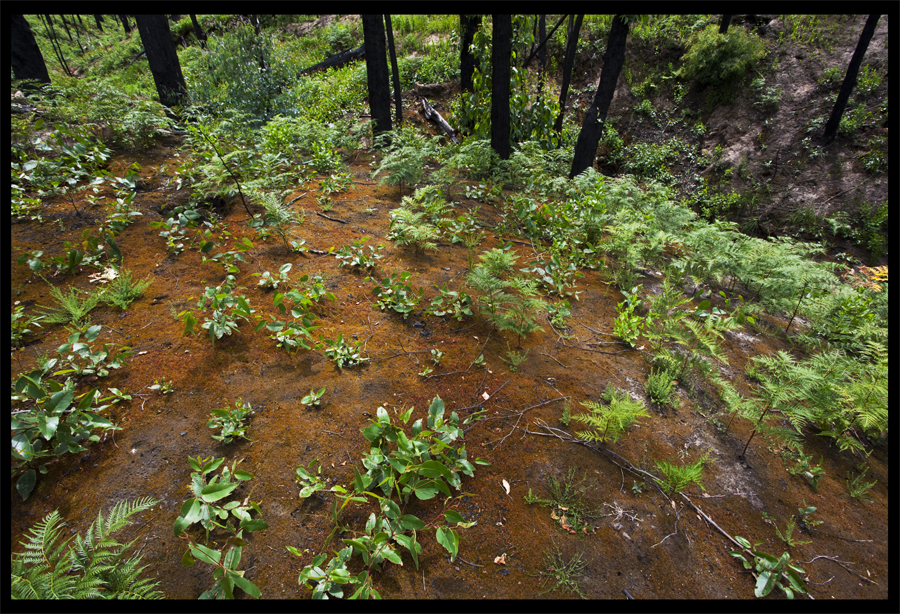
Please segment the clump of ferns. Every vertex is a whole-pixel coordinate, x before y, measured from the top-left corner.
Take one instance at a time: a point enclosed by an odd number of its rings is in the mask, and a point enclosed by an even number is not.
[[[126,557],[126,551],[135,543],[120,544],[111,535],[131,524],[130,517],[155,505],[160,502],[147,497],[134,501],[123,501],[114,506],[105,519],[101,511],[83,538],[80,534],[57,545],[64,525],[57,510],[53,511],[32,527],[27,542],[22,542],[26,551],[12,555],[11,594],[13,599],[158,599],[164,597],[152,579],[139,577],[147,566],[140,566],[141,556]]]
[[[391,224],[388,238],[392,240],[399,246],[413,246],[416,251],[437,250],[437,241],[440,237],[440,231],[438,225],[442,223],[443,216],[449,212],[451,207],[444,198],[439,187],[435,186],[428,186],[416,190],[412,196],[403,197],[400,207],[390,212]]]

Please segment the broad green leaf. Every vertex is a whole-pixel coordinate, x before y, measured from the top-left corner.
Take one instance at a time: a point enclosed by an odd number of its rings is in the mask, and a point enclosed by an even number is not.
[[[401,566],[403,565],[401,558],[398,553],[389,547],[386,547],[380,551],[381,555],[386,559],[391,562]]]
[[[436,534],[437,541],[451,554],[451,558],[456,558],[458,553],[459,537],[456,532],[448,528],[438,527]]]
[[[236,483],[219,483],[215,484],[210,484],[202,489],[200,495],[204,502],[212,502],[217,501],[229,495],[240,484]]]
[[[190,567],[194,566],[196,561],[191,555],[190,547],[184,554],[181,559],[181,563],[183,566]]]
[[[245,481],[253,479],[253,475],[247,472],[240,470],[236,470],[233,475],[239,480]]]
[[[755,596],[758,598],[768,595],[774,587],[776,579],[776,575],[769,571],[764,571],[759,574],[755,589]]]
[[[400,508],[395,502],[388,499],[382,499],[382,508],[384,512],[387,517],[392,519],[396,519],[400,517]]]
[[[460,524],[465,522],[464,518],[455,510],[449,510],[444,512],[444,516],[448,523]]]
[[[209,548],[200,544],[191,547],[190,549],[194,557],[203,561],[217,566],[221,558],[221,552]]]
[[[67,409],[73,400],[74,394],[74,390],[66,390],[64,389],[52,395],[50,399],[44,405],[45,410],[50,413],[61,413]]]
[[[399,518],[399,521],[402,527],[406,530],[420,530],[425,528],[426,524],[416,516],[407,514]]]
[[[43,412],[38,415],[37,423],[42,434],[47,441],[51,440],[55,434],[59,423],[59,416],[54,416],[48,417]]]
[[[24,500],[27,499],[33,490],[36,483],[36,473],[34,469],[29,469],[18,479],[16,485],[17,491]]]
[[[453,480],[453,474],[441,462],[430,460],[422,463],[420,473],[428,477],[436,478],[437,477],[443,477],[449,480]]]
[[[241,521],[240,526],[241,528],[246,530],[249,532],[266,529],[268,528],[268,524],[261,519],[248,520],[250,521],[245,520]]]
[[[247,579],[237,574],[231,576],[235,584],[246,593],[255,598],[259,599],[261,596],[261,592],[259,588]]]

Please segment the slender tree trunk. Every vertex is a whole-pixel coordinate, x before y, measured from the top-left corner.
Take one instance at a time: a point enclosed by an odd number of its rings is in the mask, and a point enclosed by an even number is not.
[[[396,118],[398,127],[402,124],[402,97],[400,87],[400,82],[398,65],[390,15],[386,14],[384,15],[388,46],[391,62],[394,92]]]
[[[96,24],[101,33],[103,32],[102,21],[103,23],[103,16],[98,14],[94,15],[96,23]]]
[[[61,66],[68,76],[73,76],[68,66],[62,53],[61,47],[59,44],[58,38],[56,35],[51,16],[49,14],[44,16],[46,19],[46,26],[51,45]]]
[[[508,160],[511,154],[510,137],[510,93],[512,30],[512,24],[511,15],[502,15],[496,14],[491,17],[493,21],[492,52],[492,83],[491,106],[491,146],[503,160]]]
[[[191,14],[190,17],[192,22],[195,35],[199,42],[201,49],[206,49],[206,35],[203,31],[197,19],[195,14]]]
[[[86,29],[84,25],[83,21],[80,15],[75,15],[82,29]]]
[[[165,15],[136,15],[136,20],[139,33],[145,49],[148,61],[156,86],[160,101],[165,107],[173,107],[179,104],[187,89],[178,58],[175,45],[172,39],[168,21]]]
[[[730,24],[733,15],[727,14],[723,14],[721,18],[720,25],[719,34],[726,34]]]
[[[544,42],[546,39],[546,15],[542,13],[539,17],[539,39],[541,42],[538,49],[538,58],[540,63],[539,74],[541,83],[543,84],[545,77],[547,58],[547,50]]]
[[[561,134],[567,99],[568,90],[569,86],[576,53],[580,28],[582,24],[584,15],[582,14],[576,17],[572,26],[569,32],[569,37],[564,64],[563,77],[559,100],[559,105],[560,109],[554,125],[554,130],[559,134]]]
[[[121,23],[126,34],[130,33],[132,29],[128,22],[127,15],[119,15],[117,16]]]
[[[65,15],[60,15],[60,19],[65,30],[70,41],[74,43],[74,40],[72,36],[71,32],[65,19]]]
[[[461,38],[460,49],[461,91],[466,92],[473,92],[473,76],[476,65],[476,61],[470,50],[476,31],[481,27],[482,19],[480,15],[471,16],[460,14]]]
[[[51,82],[44,59],[29,24],[23,15],[12,15],[10,35],[11,63],[15,79],[29,79],[48,84]],[[33,91],[37,89],[31,86],[26,86],[26,91]]]
[[[855,85],[862,60],[876,27],[880,14],[871,14],[868,18],[863,28],[856,48],[852,57],[832,112],[826,125],[822,139],[823,145],[829,145],[834,141],[844,112],[852,90]]]
[[[554,35],[556,31],[565,20],[568,15],[563,15],[554,27],[553,27],[548,35],[542,37],[542,39],[536,50],[524,61],[524,67],[527,68],[527,67],[536,55],[542,53],[546,55],[546,42]]]
[[[80,35],[76,21],[76,16],[72,15],[72,24],[75,31],[76,40],[82,55],[83,56],[85,52],[85,49],[80,40]],[[80,16],[79,19],[80,21]]]
[[[391,114],[390,91],[386,58],[386,48],[384,24],[382,15],[362,15],[366,61],[368,94],[371,118],[374,123],[373,130],[373,135],[377,135],[391,130]]]
[[[601,76],[595,97],[585,117],[575,148],[572,166],[569,177],[573,178],[593,165],[600,139],[610,104],[614,95],[618,77],[624,63],[628,26],[617,14],[613,20],[607,44]]]
[[[253,25],[257,36],[261,35],[260,34],[260,26],[258,16],[258,15],[253,14],[255,15],[250,15],[250,21],[252,25]]]

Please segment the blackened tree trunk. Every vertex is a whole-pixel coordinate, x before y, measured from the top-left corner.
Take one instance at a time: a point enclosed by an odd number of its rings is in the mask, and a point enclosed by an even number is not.
[[[256,35],[259,36],[260,34],[260,25],[258,17],[258,15],[254,14],[255,15],[250,15],[250,21],[251,23],[254,27]]]
[[[388,46],[390,56],[394,91],[396,120],[399,127],[402,123],[402,98],[401,94],[399,72],[390,15],[386,14],[384,15]]]
[[[68,39],[69,38],[70,42],[74,42],[71,32],[65,19],[65,15],[60,15],[60,19],[62,23],[63,27],[67,34]]]
[[[554,125],[554,130],[559,134],[561,134],[567,99],[567,95],[576,53],[579,33],[584,15],[576,15],[573,26],[570,29],[564,64],[563,77],[559,100],[559,105],[560,109]]]
[[[576,144],[569,178],[573,178],[593,165],[605,121],[615,90],[616,84],[624,62],[629,25],[617,14],[613,20],[607,44],[601,76],[595,97],[585,116]]]
[[[101,33],[102,31],[103,33],[102,21],[103,23],[103,16],[101,15],[96,14],[94,15],[96,23],[96,24]]]
[[[492,16],[493,22],[492,49],[492,83],[491,106],[491,146],[503,160],[508,160],[511,154],[510,137],[510,89],[512,38],[512,26],[511,15],[500,15],[496,14]]]
[[[180,104],[187,89],[169,27],[168,21],[164,15],[136,15],[137,26],[155,82],[160,101],[165,107],[172,107]]]
[[[390,104],[390,91],[386,58],[386,46],[383,15],[362,15],[367,75],[368,96],[371,116],[374,123],[373,135],[377,135],[391,130]]]
[[[826,125],[822,140],[824,146],[833,142],[852,90],[855,85],[862,60],[876,27],[880,15],[874,14],[869,16],[864,26],[857,46],[852,57],[832,112]]]
[[[202,49],[206,49],[206,36],[194,14],[191,14],[190,17],[192,22],[195,35],[198,40],[200,45]]]
[[[723,14],[721,18],[719,34],[726,34],[730,24],[733,15],[728,14],[728,15]]]
[[[466,92],[473,92],[473,77],[476,66],[476,61],[470,50],[476,31],[481,27],[482,19],[480,15],[460,15],[461,38],[460,49],[461,91]]]
[[[123,26],[124,31],[126,34],[130,33],[132,29],[128,22],[127,15],[117,15],[120,21]]]
[[[539,71],[543,83],[544,74],[546,70],[547,58],[547,53],[546,44],[541,44],[538,49]],[[546,15],[542,13],[539,17],[539,40],[543,43],[546,39]]]
[[[11,62],[15,78],[34,80],[49,84],[50,80],[44,59],[29,24],[23,15],[12,15],[10,40],[11,52]],[[28,87],[33,90],[37,88]]]
[[[72,76],[72,73],[66,62],[54,28],[51,16],[47,14],[42,17],[46,19],[45,24],[50,42],[53,49],[61,66],[68,76]]]

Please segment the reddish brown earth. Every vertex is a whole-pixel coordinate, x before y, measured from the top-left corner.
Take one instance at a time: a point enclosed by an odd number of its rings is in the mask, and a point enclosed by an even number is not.
[[[292,278],[319,271],[338,300],[322,309],[319,334],[364,340],[369,363],[341,371],[318,350],[288,356],[250,322],[212,346],[206,337],[183,337],[183,325],[171,313],[193,307],[205,286],[222,282],[221,266],[202,262],[196,247],[171,258],[151,222],[161,219],[160,208],[180,198],[158,169],[173,158],[175,142],[147,154],[118,155],[111,166],[114,172],[138,161],[146,185],[134,201],[144,216],[117,237],[128,268],[138,277],[151,276],[154,284],[124,313],[105,306],[92,312],[92,321],[105,327],[98,341],[129,345],[136,354],[125,368],[94,384],[137,393],[133,401],[111,407],[108,414],[121,429],[84,453],[59,458],[24,502],[10,483],[10,535],[15,553],[26,530],[56,508],[72,529],[83,532],[99,511],[123,499],[149,495],[162,501],[126,530],[168,598],[194,598],[212,586],[212,568],[199,564],[187,569],[179,563],[186,546],[171,530],[190,483],[187,456],[223,456],[256,476],[240,490],[259,501],[269,529],[251,535],[241,566],[267,599],[309,596],[297,583],[298,572],[320,551],[331,528],[328,497],[300,500],[293,469],[318,458],[331,478],[348,485],[368,442],[359,433],[380,404],[392,411],[414,405],[413,420],[423,416],[433,397],[441,395],[449,410],[471,407],[493,392],[483,418],[466,429],[465,443],[470,455],[491,462],[462,483],[470,496],[453,505],[477,526],[462,531],[459,558],[453,563],[431,533],[419,537],[424,549],[417,571],[409,558],[375,575],[375,587],[385,598],[533,598],[541,596],[546,552],[558,550],[567,558],[581,552],[587,565],[582,589],[589,598],[624,599],[624,589],[635,598],[753,598],[754,581],[728,553],[733,546],[678,496],[672,502],[647,483],[640,495],[630,491],[635,479],[595,450],[536,434],[539,420],[559,428],[564,396],[575,402],[598,399],[609,381],[643,399],[649,367],[643,353],[615,345],[588,345],[613,338],[590,330],[612,332],[619,292],[595,271],[580,279],[581,301],[574,303],[568,342],[546,323],[521,344],[529,358],[514,374],[500,358],[518,339],[492,331],[484,320],[444,321],[418,311],[404,321],[397,313],[380,311],[363,276],[339,267],[334,256],[288,254],[277,242],[261,243],[246,225],[247,212],[236,202],[224,218],[235,239],[248,236],[256,243],[236,279],[258,315],[275,314],[271,293],[258,288],[256,273],[293,263]],[[805,445],[827,472],[815,492],[804,478],[789,475],[781,458],[756,438],[742,463],[737,457],[752,428],[740,418],[724,434],[705,418],[727,419],[704,391],[678,388],[679,408],[653,414],[609,449],[638,466],[657,473],[653,460],[680,458],[693,462],[706,450],[716,459],[705,471],[706,494],[691,486],[686,495],[727,533],[763,542],[760,549],[779,556],[786,548],[761,514],[770,513],[782,530],[803,499],[816,508],[821,531],[799,536],[812,542],[789,549],[794,562],[825,555],[843,561],[852,573],[826,558],[805,564],[815,599],[888,598],[888,474],[886,449],[876,449],[869,461],[876,484],[865,503],[850,498],[844,478],[861,462],[810,434]],[[409,270],[430,301],[440,284],[461,288],[467,271],[465,246],[441,243],[439,251],[419,255],[386,241],[389,211],[400,203],[400,191],[374,186],[367,154],[361,154],[352,169],[356,189],[338,196],[329,216],[347,221],[343,224],[319,217],[313,184],[299,188],[288,198],[310,192],[293,206],[306,211],[306,222],[296,233],[315,249],[339,248],[362,236],[386,246],[377,274]],[[68,204],[46,206],[46,224],[18,223],[11,228],[11,298],[29,307],[51,304],[48,286],[14,261],[23,252],[43,248],[46,257],[62,253],[63,243],[102,221],[102,211],[75,216]],[[587,535],[565,532],[544,507],[523,503],[529,488],[539,497],[548,497],[548,476],[563,480],[572,466],[586,479],[585,503],[597,514]],[[743,367],[750,357],[789,348],[783,337],[764,326],[727,337],[728,372],[744,388]],[[218,443],[205,425],[213,408],[231,406],[240,397],[254,406],[249,442]],[[11,376],[33,369],[38,353],[51,355],[70,333],[57,326],[43,329],[12,357]],[[441,502],[413,502],[404,510],[431,522],[442,512]],[[432,347],[447,354],[431,378],[419,376]],[[300,397],[324,386],[327,390],[320,409],[303,409]],[[174,382],[174,394],[150,394],[146,387],[162,376]],[[72,278],[50,281],[88,289],[87,270]],[[361,527],[370,510],[358,509],[344,515],[347,523]],[[440,376],[465,369],[483,350],[487,369]],[[522,266],[533,258],[532,247],[515,244]],[[486,221],[499,215],[490,205],[480,204]],[[301,559],[286,552],[286,545],[308,551]],[[639,281],[652,291],[660,280],[647,276]],[[499,240],[491,234],[477,249],[494,247]],[[493,562],[505,553],[506,566]],[[616,520],[616,505],[626,514]]]

